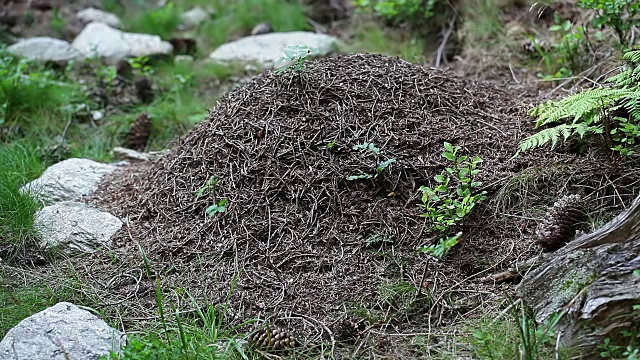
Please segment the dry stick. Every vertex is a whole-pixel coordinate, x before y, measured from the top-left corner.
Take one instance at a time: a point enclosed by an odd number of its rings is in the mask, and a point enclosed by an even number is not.
[[[449,27],[448,29],[444,35],[443,39],[438,49],[437,54],[435,66],[437,68],[441,67],[440,66],[440,62],[447,42],[449,38],[453,31],[453,25],[454,27],[456,17],[453,15],[449,23]]]

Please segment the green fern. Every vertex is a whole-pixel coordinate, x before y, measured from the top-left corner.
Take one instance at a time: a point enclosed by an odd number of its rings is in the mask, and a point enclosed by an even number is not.
[[[570,137],[578,135],[582,138],[587,135],[604,133],[604,121],[619,120],[618,114],[624,113],[629,115],[629,123],[640,125],[640,49],[626,52],[623,57],[628,63],[625,69],[618,74],[604,80],[608,86],[590,89],[575,94],[558,101],[550,100],[532,109],[529,114],[537,119],[536,128],[561,123],[553,127],[542,130],[522,141],[519,146],[516,156],[523,152],[550,144],[553,149],[560,139],[565,141]]]

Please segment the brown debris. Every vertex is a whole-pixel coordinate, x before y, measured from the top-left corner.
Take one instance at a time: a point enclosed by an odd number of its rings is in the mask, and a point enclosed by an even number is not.
[[[424,273],[423,293],[448,290],[458,301],[455,308],[440,306],[438,295],[433,306],[419,309],[402,326],[422,326],[431,315],[435,327],[466,311],[496,292],[492,284],[472,284],[465,280],[474,274],[498,271],[505,264],[534,255],[537,250],[532,237],[536,221],[497,215],[491,197],[522,169],[557,162],[578,163],[574,156],[534,152],[512,159],[518,143],[532,128],[511,95],[496,86],[471,81],[383,55],[358,54],[305,62],[302,72],[265,73],[226,95],[207,117],[159,161],[109,176],[93,201],[129,222],[113,241],[120,251],[138,253],[138,241],[158,272],[173,269],[163,277],[165,287],[181,286],[212,301],[226,302],[230,286],[238,278],[228,302],[238,322],[264,315],[307,337],[314,336],[309,324],[317,327],[315,334],[326,341],[336,337],[328,329],[358,307],[381,312],[385,319],[393,319],[397,310],[391,300],[381,301],[381,288],[399,280],[417,287]],[[461,229],[465,234],[465,242],[455,247],[436,271],[425,272],[425,258],[416,247],[437,241],[430,235],[418,206],[420,185],[435,186],[433,178],[449,164],[441,155],[445,141],[462,146],[462,153],[483,158],[479,179],[491,198],[477,207]],[[375,178],[347,181],[350,175],[375,173],[376,166],[389,159],[397,160]],[[209,216],[206,208],[228,199],[225,210]],[[381,152],[353,150],[364,143],[373,143]],[[368,238],[386,239],[374,247],[366,247]],[[461,288],[474,290],[455,294]]]

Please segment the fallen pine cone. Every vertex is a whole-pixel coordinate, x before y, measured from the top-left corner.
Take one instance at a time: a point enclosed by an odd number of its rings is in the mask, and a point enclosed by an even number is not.
[[[564,246],[573,239],[579,226],[585,219],[585,214],[581,206],[581,198],[577,195],[569,195],[561,198],[552,205],[548,210],[545,216],[536,229],[537,243],[547,251],[554,251]]]
[[[251,345],[252,346],[258,349],[266,351],[277,351],[289,349],[295,347],[296,343],[295,338],[288,332],[284,329],[274,326],[266,326],[265,328],[258,331],[251,335],[248,340]]]

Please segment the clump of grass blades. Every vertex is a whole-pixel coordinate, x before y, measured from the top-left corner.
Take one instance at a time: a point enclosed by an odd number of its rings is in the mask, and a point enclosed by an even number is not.
[[[179,309],[165,299],[160,278],[156,277],[156,303],[160,320],[155,329],[129,335],[127,344],[120,354],[111,353],[111,359],[147,359],[151,357],[158,359],[205,359],[236,358],[249,359],[249,351],[243,347],[233,334],[236,329],[224,330],[224,315],[227,309],[230,296],[234,289],[237,279],[233,281],[225,304],[221,306],[216,306],[206,301],[202,304],[195,299],[189,292],[183,289],[173,289],[174,296],[189,310]],[[147,276],[152,276],[153,272],[149,261],[142,247],[138,245],[140,251],[142,255]]]
[[[0,146],[0,255],[10,261],[21,250],[32,243],[35,237],[34,220],[34,214],[39,205],[32,195],[26,192],[21,192],[20,188],[23,184],[39,175],[44,170],[45,166],[39,158],[34,148],[22,142],[16,142],[11,144]]]
[[[46,69],[41,65],[34,64],[27,60],[16,57],[0,49],[0,126],[4,123],[23,123],[47,113],[60,113],[64,111],[64,105],[82,102],[86,98],[81,94],[79,86],[66,80],[52,71]]]

